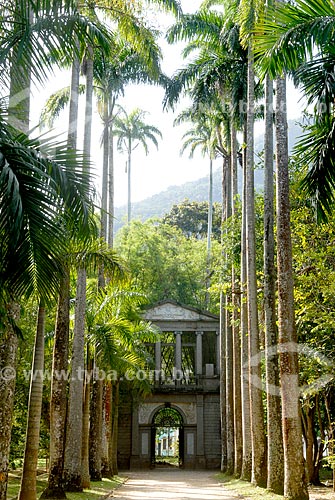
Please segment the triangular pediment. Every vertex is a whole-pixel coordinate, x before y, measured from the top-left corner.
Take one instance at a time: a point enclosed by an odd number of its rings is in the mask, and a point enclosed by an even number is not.
[[[197,321],[195,322],[204,321],[216,321],[218,317],[210,313],[204,312],[191,307],[181,305],[173,301],[166,300],[166,301],[159,303],[148,309],[146,311],[144,314],[144,319],[151,321]]]

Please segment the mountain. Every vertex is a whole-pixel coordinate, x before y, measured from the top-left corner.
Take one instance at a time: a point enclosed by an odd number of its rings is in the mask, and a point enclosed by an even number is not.
[[[132,218],[135,219],[145,220],[152,217],[161,217],[170,211],[174,204],[178,204],[187,198],[193,201],[203,201],[208,199],[208,177],[204,177],[195,181],[191,181],[181,185],[170,186],[164,191],[154,195],[144,200],[132,204]],[[213,201],[221,201],[222,195],[222,175],[220,169],[213,172]],[[125,205],[115,209],[115,232],[122,226],[126,218],[127,208]]]
[[[161,217],[170,211],[173,205],[181,203],[184,199],[188,199],[192,201],[203,201],[208,200],[208,177],[204,177],[195,181],[191,181],[178,186],[171,186],[165,190],[146,199],[132,204],[132,218],[144,221],[153,217]],[[222,201],[222,172],[220,168],[213,172],[213,201]],[[297,138],[301,135],[302,131],[301,127],[294,120],[289,120],[289,150],[291,151]],[[127,207],[124,205],[115,209],[115,231],[122,227],[126,219]],[[263,170],[255,168],[255,186],[256,190],[261,190],[263,186]],[[256,166],[259,161],[258,154],[263,150],[263,138],[260,134],[255,141],[255,149],[256,153],[255,158]],[[241,172],[239,168],[239,191],[241,188]]]

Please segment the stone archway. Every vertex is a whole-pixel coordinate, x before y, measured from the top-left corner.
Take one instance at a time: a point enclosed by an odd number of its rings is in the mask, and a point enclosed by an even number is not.
[[[150,452],[151,458],[151,464],[153,467],[160,466],[167,466],[182,467],[184,463],[184,426],[185,420],[180,410],[174,406],[166,405],[156,409],[151,420],[151,448]]]

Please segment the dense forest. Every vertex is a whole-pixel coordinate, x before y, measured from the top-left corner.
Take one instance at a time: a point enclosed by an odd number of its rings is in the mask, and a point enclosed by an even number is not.
[[[146,370],[152,361],[147,345],[159,339],[157,328],[142,318],[145,307],[166,298],[220,315],[220,355],[221,471],[294,500],[309,499],[308,485],[317,485],[332,474],[334,491],[335,395],[334,375],[335,353],[335,219],[334,50],[335,17],[333,0],[259,1],[231,0],[205,1],[195,14],[184,13],[178,0],[116,0],[87,2],[43,0],[0,0],[0,440],[0,500],[7,499],[10,471],[20,469],[19,500],[37,499],[37,474],[41,458],[48,463],[48,477],[41,498],[62,499],[118,472],[118,410],[122,397],[145,397],[153,390],[148,380],[121,381],[130,370]],[[183,150],[192,154],[199,149],[209,163],[209,184],[205,200],[190,197],[178,201],[157,216],[142,221],[133,216],[131,169],[138,145],[148,151],[149,144],[159,147],[160,129],[148,122],[144,110],[126,110],[117,103],[129,83],[161,85],[166,93],[162,107],[173,109],[184,95],[192,103],[174,119],[190,126],[183,138]],[[71,80],[65,89],[49,97],[40,123],[49,130],[61,108],[68,111],[68,134],[65,140],[29,128],[32,87],[47,83],[55,68],[71,68]],[[185,65],[172,76],[162,73],[158,30],[151,13],[174,15],[174,22],[164,35],[170,44],[184,41]],[[125,225],[115,232],[114,181],[114,154],[116,147],[127,156],[128,200]],[[301,123],[302,132],[291,151],[288,139],[286,80],[288,75],[305,96],[308,107]],[[98,206],[92,171],[92,102],[97,102],[103,126],[102,186]],[[257,168],[262,170],[262,189],[255,189],[255,120],[264,121],[264,146],[257,156]],[[221,200],[213,200],[213,158],[220,158]],[[78,98],[85,95],[84,144],[78,138]]]

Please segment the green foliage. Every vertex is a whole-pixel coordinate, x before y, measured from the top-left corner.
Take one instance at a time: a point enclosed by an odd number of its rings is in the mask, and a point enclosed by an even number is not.
[[[90,489],[86,489],[81,492],[67,492],[66,495],[69,500],[99,500],[108,496],[110,496],[112,490],[117,488],[122,485],[125,479],[118,476],[113,476],[113,479],[109,479],[105,478],[101,481],[93,481],[91,485]],[[9,499],[13,499],[18,497],[20,486],[20,476],[16,473],[9,473],[8,496]],[[38,497],[46,489],[48,481],[48,474],[42,474],[38,476],[37,485],[37,491]],[[45,461],[43,465],[45,465]]]
[[[0,120],[0,231],[2,242],[0,253],[0,273],[1,291],[8,290],[13,295],[30,294],[37,291],[46,298],[50,298],[57,288],[62,266],[60,255],[66,251],[66,221],[78,233],[88,228],[89,214],[92,208],[90,197],[91,193],[90,176],[85,171],[86,159],[79,153],[68,148],[66,143],[61,143],[44,137],[31,140],[25,135],[7,127],[5,123]]]
[[[78,5],[77,1],[56,2],[49,0],[31,0],[25,1],[21,0],[14,2],[6,2],[1,4],[0,31],[0,79],[1,87],[6,88],[9,78],[8,68],[12,59],[14,50],[16,59],[15,64],[19,71],[25,71],[30,68],[33,76],[37,81],[41,82],[46,80],[55,63],[60,66],[65,62],[71,65],[73,54],[80,56],[80,46],[89,43],[96,44],[107,52],[109,48],[109,41],[110,33],[107,27],[81,14],[78,10]],[[76,44],[77,39],[80,43]]]
[[[291,214],[293,261],[295,292],[295,310],[297,331],[300,343],[299,363],[300,373],[300,384],[302,388],[302,397],[305,405],[310,405],[314,399],[318,397],[318,415],[314,424],[315,430],[315,435],[323,436],[326,430],[329,436],[332,432],[332,422],[335,417],[333,410],[334,391],[335,335],[335,290],[334,286],[335,274],[335,254],[334,250],[335,232],[335,218],[333,214],[329,216],[328,222],[319,223],[316,217],[314,204],[307,199],[301,189],[301,183],[304,173],[295,169],[295,164],[291,170],[292,181],[291,186],[292,209]]]
[[[207,237],[208,219],[208,201],[192,201],[185,199],[182,203],[173,205],[169,213],[162,218],[162,222],[180,229],[185,236],[189,238],[203,239]],[[213,204],[213,222],[212,233],[214,238],[218,241],[220,241],[221,235],[221,216],[222,208],[220,203],[217,202]]]
[[[144,223],[135,221],[120,230],[116,239],[116,245],[121,255],[126,261],[135,284],[146,294],[150,303],[154,303],[167,298],[176,300],[178,302],[201,308],[205,307],[206,257],[206,241],[188,238],[177,228],[156,220],[149,220]],[[213,242],[213,267],[217,266],[220,256],[220,249],[218,243]]]
[[[334,172],[335,128],[333,112],[334,93],[333,76],[334,58],[333,41],[335,26],[335,19],[333,2],[328,0],[298,0],[294,3],[276,2],[276,7],[270,9],[262,22],[255,28],[255,52],[258,59],[258,65],[263,77],[267,72],[274,78],[288,72],[293,74],[296,85],[301,85],[309,104],[314,104],[313,122],[306,127],[305,133],[296,147],[298,155],[298,161],[305,172],[303,186],[307,195],[311,195],[315,198],[319,216],[324,219],[329,214],[334,203],[334,195],[335,179]]]

